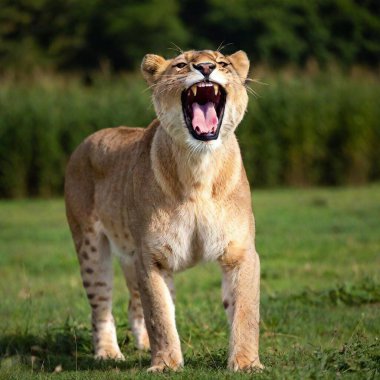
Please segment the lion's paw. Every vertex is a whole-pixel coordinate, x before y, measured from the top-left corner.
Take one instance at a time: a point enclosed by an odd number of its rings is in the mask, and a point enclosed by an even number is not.
[[[181,353],[173,351],[168,353],[160,352],[157,355],[152,361],[152,366],[148,370],[148,372],[153,372],[176,371],[180,371],[183,366],[183,359]]]
[[[233,371],[236,372],[260,372],[265,368],[260,362],[259,358],[257,357],[252,360],[251,360],[247,357],[244,355],[237,355],[229,359],[228,368]]]
[[[124,355],[121,353],[120,349],[116,348],[99,348],[98,350],[97,348],[95,355],[95,359],[100,360],[113,360],[124,361],[125,359]]]

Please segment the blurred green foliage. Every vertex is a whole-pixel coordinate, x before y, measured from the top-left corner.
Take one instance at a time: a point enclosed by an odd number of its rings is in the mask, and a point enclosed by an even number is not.
[[[172,43],[184,49],[193,48],[201,49],[208,48],[216,49],[221,43],[235,43],[225,49],[229,52],[240,48],[245,50],[255,63],[260,62],[273,65],[295,64],[303,66],[312,58],[322,66],[332,59],[346,66],[358,63],[376,66],[380,63],[380,2],[376,0],[320,0],[316,1],[296,0],[232,0],[227,2],[222,0],[74,0],[0,0],[0,70],[14,69],[28,71],[36,66],[70,69],[130,69],[136,67],[145,53],[150,52],[173,55],[168,49]]]
[[[0,197],[47,196],[62,193],[64,168],[70,154],[87,135],[102,128],[125,124],[145,126],[155,117],[146,86],[140,77],[122,72],[134,69],[139,65],[144,54],[151,52],[168,56],[177,55],[176,44],[182,48],[215,49],[225,42],[224,53],[244,49],[251,58],[254,74],[256,67],[284,68],[264,79],[268,86],[253,86],[260,96],[251,100],[247,114],[238,133],[249,181],[256,186],[296,185],[300,186],[358,184],[380,179],[380,87],[376,74],[362,74],[350,77],[341,74],[355,71],[359,64],[377,69],[380,62],[380,2],[375,0],[286,0],[232,0],[228,2],[218,0],[0,0],[0,74],[2,82],[0,89]],[[57,71],[65,71],[65,75],[56,75]]]
[[[380,98],[379,80],[369,75],[349,79],[332,70],[305,77],[302,73],[289,75],[285,72],[269,76],[266,86],[254,85],[259,97],[252,96],[247,113],[237,132],[249,180],[255,186],[295,185],[299,186],[360,184],[380,179],[380,108],[377,103]],[[141,78],[131,74],[127,76],[94,76],[91,88],[75,78],[44,75],[31,81],[5,81],[0,89],[0,197],[47,196],[62,193],[64,168],[69,156],[78,144],[91,133],[99,129],[121,125],[138,126],[147,126],[155,116],[147,86]]]
[[[380,93],[379,82],[370,77],[350,78],[334,72],[325,72],[315,76],[304,76],[300,75],[289,78],[282,74],[272,80],[266,88],[261,88],[259,98],[251,102],[242,127],[238,131],[248,176],[252,183],[268,186],[287,184],[300,186],[361,184],[371,180],[380,179],[380,109],[379,105]]]

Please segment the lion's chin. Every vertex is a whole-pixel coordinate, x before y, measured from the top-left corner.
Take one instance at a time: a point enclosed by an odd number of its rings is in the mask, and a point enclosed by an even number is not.
[[[183,91],[181,97],[182,107],[185,123],[192,137],[197,140],[204,141],[210,141],[218,139],[220,128],[222,124],[224,111],[226,102],[226,92],[224,88],[218,84],[208,81],[201,81],[194,84],[189,88]]]

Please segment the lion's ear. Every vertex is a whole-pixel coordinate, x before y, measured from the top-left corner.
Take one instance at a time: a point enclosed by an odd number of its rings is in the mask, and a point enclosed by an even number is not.
[[[240,50],[227,57],[228,59],[232,64],[239,76],[243,82],[245,81],[248,75],[250,63],[246,53],[244,51]]]
[[[149,85],[154,84],[159,74],[165,69],[166,65],[166,61],[163,57],[156,55],[152,54],[148,54],[144,56],[141,66],[141,70],[144,77],[145,78]]]

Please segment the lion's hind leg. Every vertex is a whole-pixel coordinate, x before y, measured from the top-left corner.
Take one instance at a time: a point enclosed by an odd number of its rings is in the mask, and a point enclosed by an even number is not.
[[[130,298],[128,308],[128,315],[129,323],[136,341],[136,345],[138,349],[143,350],[149,350],[150,346],[149,339],[144,318],[139,289],[137,280],[135,267],[132,261],[128,259],[121,258],[120,263],[125,277],[126,283],[130,293]]]
[[[117,342],[115,323],[112,313],[112,295],[113,281],[112,258],[108,240],[104,234],[96,230],[96,226],[92,225],[86,227],[78,245],[77,250],[83,283],[92,311],[92,327],[95,358],[100,359],[112,359],[123,360],[124,356],[121,352]],[[78,235],[74,240],[78,242]]]

